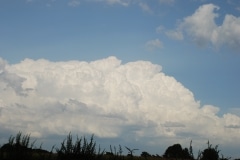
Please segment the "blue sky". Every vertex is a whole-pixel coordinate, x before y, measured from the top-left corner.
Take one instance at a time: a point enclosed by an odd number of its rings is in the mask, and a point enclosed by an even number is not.
[[[110,63],[121,60],[121,65],[127,67],[129,63],[133,62],[148,61],[155,65],[160,65],[163,69],[158,71],[162,73],[167,77],[172,77],[186,89],[193,93],[194,100],[199,103],[199,109],[206,105],[211,105],[220,110],[215,113],[218,119],[229,113],[240,117],[240,103],[239,99],[240,93],[240,77],[239,73],[240,65],[240,16],[240,2],[235,0],[160,0],[46,0],[0,0],[0,56],[2,59],[2,66],[8,66],[1,73],[3,77],[7,75],[4,71],[28,79],[32,79],[24,75],[20,75],[25,71],[24,67],[20,69],[16,66],[31,62],[23,60],[28,59],[39,65],[45,64],[37,61],[44,58],[48,63],[50,67],[56,62],[70,63],[70,61],[88,62],[103,61],[107,58],[106,63]],[[11,86],[17,93],[21,93],[15,89],[22,88],[24,80],[20,78],[10,80],[8,76],[2,79],[2,85]],[[2,98],[2,106],[13,106],[13,104]],[[228,126],[240,126],[237,119],[236,124],[232,124]],[[3,95],[11,94],[8,91],[0,93]],[[91,103],[84,102],[87,106]],[[39,131],[40,135],[44,133]],[[108,59],[112,56],[116,57]],[[46,86],[45,82],[42,86]],[[9,128],[5,130],[13,130]]]
[[[76,59],[89,61],[114,55],[125,62],[137,60],[147,60],[162,65],[166,73],[175,77],[182,83],[195,93],[196,97],[204,103],[211,103],[225,108],[232,107],[239,107],[239,102],[238,98],[240,86],[238,73],[239,69],[239,50],[231,50],[231,48],[224,48],[214,49],[213,46],[200,47],[195,44],[189,39],[182,41],[175,41],[156,31],[157,27],[162,26],[166,29],[175,29],[178,22],[182,20],[186,17],[192,15],[199,6],[208,3],[213,3],[221,8],[215,12],[220,15],[216,19],[216,23],[222,24],[223,19],[226,14],[230,14],[239,17],[238,2],[234,1],[181,1],[162,1],[138,2],[126,1],[129,6],[124,6],[114,1],[112,3],[105,1],[100,2],[88,1],[48,1],[36,1],[1,1],[1,18],[2,22],[1,29],[1,56],[9,62],[14,63],[18,62],[26,58],[34,58],[32,59],[44,58],[55,61],[71,60]],[[158,39],[162,42],[162,46],[151,51],[145,48],[147,41]],[[142,9],[140,3],[148,5],[150,11],[146,11]]]

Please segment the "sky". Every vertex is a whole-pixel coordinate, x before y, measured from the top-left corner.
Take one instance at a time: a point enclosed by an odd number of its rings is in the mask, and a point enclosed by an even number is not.
[[[71,0],[0,0],[0,144],[5,143],[11,134],[15,135],[18,131],[29,133],[46,147],[59,144],[69,132],[80,135],[89,135],[94,134],[99,143],[104,146],[113,145],[121,145],[140,149],[138,154],[142,151],[162,155],[168,146],[178,143],[187,148],[193,139],[193,148],[196,152],[207,147],[208,140],[214,145],[218,145],[224,155],[234,157],[240,157],[239,151],[240,143],[239,139],[240,127],[240,32],[240,1],[236,0]]]

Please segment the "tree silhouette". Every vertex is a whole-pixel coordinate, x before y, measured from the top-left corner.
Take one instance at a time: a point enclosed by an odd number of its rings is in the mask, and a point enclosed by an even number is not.
[[[218,145],[217,145],[213,148],[211,144],[210,144],[208,140],[207,145],[208,143],[208,148],[204,150],[201,154],[201,156],[200,160],[218,160],[219,158],[219,154],[220,150],[218,150]]]
[[[168,147],[163,156],[166,158],[180,158],[182,153],[182,148],[180,144],[175,144],[172,146]]]
[[[186,148],[182,149],[182,148],[180,144],[175,144],[173,145],[168,147],[163,156],[163,157],[168,158],[178,158],[189,159],[193,159],[193,158],[189,152],[190,151]]]

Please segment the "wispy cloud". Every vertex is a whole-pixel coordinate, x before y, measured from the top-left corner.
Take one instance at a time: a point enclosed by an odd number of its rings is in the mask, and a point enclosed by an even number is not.
[[[114,4],[125,6],[129,6],[132,1],[133,0],[83,0],[87,2],[88,1],[97,2],[101,2],[106,3],[112,5],[116,5]],[[66,4],[71,7],[76,7],[80,5],[81,4],[81,0],[68,0],[68,2]],[[46,5],[47,7],[51,7],[53,2],[56,2],[56,0],[47,0]],[[27,3],[31,3],[37,1],[35,0],[26,0]]]
[[[161,48],[163,47],[163,43],[158,39],[153,39],[155,40],[151,40],[146,43],[146,45],[145,45],[148,50],[152,51],[156,49]]]
[[[159,3],[162,4],[166,4],[170,5],[174,3],[176,1],[174,0],[159,0]]]
[[[239,11],[240,11],[240,7],[237,7],[236,10]]]
[[[157,33],[162,33],[165,29],[166,28],[162,25],[161,25],[157,27],[156,30]]]
[[[109,4],[119,4],[123,6],[129,6],[129,5],[131,1],[132,0],[97,0],[95,1],[105,2]]]
[[[153,13],[153,11],[151,9],[148,4],[141,2],[140,1],[139,5],[142,10],[149,13]]]
[[[70,0],[72,1],[68,2],[68,5],[72,7],[76,7],[80,5],[80,1],[78,0]]]
[[[183,40],[184,38],[183,33],[179,30],[169,30],[165,32],[166,35],[172,39],[177,40]]]

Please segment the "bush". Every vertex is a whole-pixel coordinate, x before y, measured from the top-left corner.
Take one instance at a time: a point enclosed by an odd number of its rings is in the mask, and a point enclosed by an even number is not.
[[[217,148],[209,148],[205,149],[202,153],[202,156],[201,160],[218,160],[219,158],[219,154],[218,156],[219,150],[218,152]]]
[[[33,141],[30,145],[30,134],[24,135],[20,132],[15,136],[17,137],[10,136],[8,143],[4,144],[0,149],[0,159],[3,160],[26,160],[39,159],[44,160],[47,156],[48,158],[50,157],[50,153],[47,151],[40,149],[42,148],[37,149],[33,149],[33,148],[35,141]]]
[[[209,141],[207,142],[208,146],[208,147],[201,152],[199,152],[199,154],[198,159],[203,160],[229,160],[230,158],[231,157],[227,157],[227,158],[222,155],[220,159],[220,155],[219,157],[220,150],[218,150],[218,145],[214,146],[216,147],[212,147],[212,146],[209,142]]]
[[[165,158],[176,158],[189,159],[193,159],[192,155],[190,154],[188,149],[187,148],[183,149],[182,148],[180,144],[174,144],[173,146],[169,146],[165,152],[163,156]]]
[[[144,157],[146,160],[147,157],[151,157],[151,156],[148,152],[144,151],[141,153],[141,157]]]

